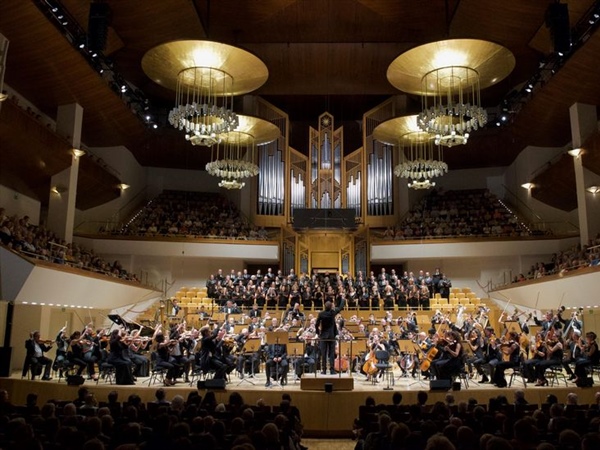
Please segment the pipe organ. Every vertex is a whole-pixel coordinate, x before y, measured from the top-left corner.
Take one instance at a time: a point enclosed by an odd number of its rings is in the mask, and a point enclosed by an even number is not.
[[[277,140],[276,142],[263,146],[259,149],[259,163],[258,188],[259,192],[258,199],[258,214],[270,216],[275,215],[282,215],[285,195],[285,166],[282,151],[277,148]]]
[[[373,145],[373,150],[368,156],[367,175],[368,179],[367,202],[368,215],[375,216],[389,215],[393,214],[393,164],[392,153],[393,147],[374,140]]]
[[[384,114],[375,109],[371,116],[366,114],[363,121],[363,146],[349,153],[344,152],[343,127],[335,128],[333,116],[326,112],[319,116],[317,128],[309,128],[308,148],[298,150],[287,145],[287,133],[284,139],[259,149],[259,175],[257,179],[257,224],[282,227],[281,263],[286,272],[291,268],[304,273],[314,270],[335,270],[345,273],[359,270],[366,272],[369,266],[368,226],[392,225],[395,221],[394,188],[398,184],[393,175],[394,160],[394,149],[373,139],[371,128],[389,114],[389,106],[385,106]],[[320,210],[351,210],[357,227],[343,227],[333,230],[329,227],[327,231],[319,228],[318,221],[310,222],[316,224],[311,228],[293,227],[293,218],[298,210]],[[279,117],[284,117],[284,113],[277,111]],[[281,129],[287,129],[287,122]]]

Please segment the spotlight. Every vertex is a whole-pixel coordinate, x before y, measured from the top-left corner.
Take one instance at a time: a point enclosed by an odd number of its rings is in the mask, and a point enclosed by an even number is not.
[[[153,124],[153,129],[157,129],[158,127],[158,125],[157,124]]]
[[[125,92],[127,91],[127,87],[126,85],[122,85],[120,89],[122,91],[120,92]]]
[[[50,10],[54,13],[58,12],[58,8],[54,7]]]
[[[529,87],[528,86],[525,90],[526,92],[531,93],[532,91],[533,90]]]
[[[57,15],[57,19],[62,20],[64,17],[64,15],[60,14],[61,15]]]
[[[145,117],[146,121],[150,121],[151,120],[151,116],[150,115],[146,115]]]
[[[564,55],[564,53],[559,51],[558,53],[557,51],[557,53],[559,57],[563,57]]]
[[[78,47],[80,48],[78,49],[83,49],[85,48],[85,44],[84,43],[80,43]]]
[[[98,56],[99,55],[95,52],[93,53],[92,53],[91,57],[94,58]]]
[[[521,187],[527,190],[531,190],[534,186],[534,184],[530,182],[529,182],[521,184]]]
[[[499,121],[497,121],[496,124],[496,126],[500,127],[501,126],[501,122]]]
[[[571,156],[575,158],[577,158],[581,155],[583,151],[582,148],[573,148],[575,149],[568,150],[567,153]]]
[[[501,119],[503,122],[507,121],[508,117],[506,115],[502,115],[501,118]]]

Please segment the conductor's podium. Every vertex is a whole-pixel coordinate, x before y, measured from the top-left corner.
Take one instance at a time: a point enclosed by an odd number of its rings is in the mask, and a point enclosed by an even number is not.
[[[300,386],[301,390],[310,390],[330,392],[337,391],[352,391],[354,388],[354,379],[351,375],[345,374],[337,374],[333,375],[307,373],[302,376],[300,380]]]

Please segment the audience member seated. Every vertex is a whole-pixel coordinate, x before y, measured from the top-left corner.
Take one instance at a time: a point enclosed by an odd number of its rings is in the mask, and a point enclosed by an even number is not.
[[[382,237],[386,240],[396,240],[469,236],[478,237],[510,237],[529,236],[531,232],[514,213],[507,208],[498,198],[486,189],[452,191],[434,190],[420,201],[406,216],[402,223],[395,227],[388,227],[383,233]]]
[[[53,232],[42,227],[30,224],[28,215],[21,218],[15,216],[7,217],[4,208],[0,208],[0,243],[24,255],[38,259],[91,271],[126,280],[137,281],[136,276],[127,272],[118,260],[111,264],[98,256],[93,251],[84,248],[75,243],[68,243],[59,237]]]
[[[214,193],[175,191],[163,191],[157,198],[152,200],[140,211],[134,217],[118,234],[144,236],[203,237],[230,239],[259,240],[266,240],[268,236],[264,228],[259,228],[248,223],[240,214],[235,205],[220,194]]]

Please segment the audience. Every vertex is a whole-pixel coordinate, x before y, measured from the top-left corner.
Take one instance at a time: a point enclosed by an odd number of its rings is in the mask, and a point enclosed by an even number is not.
[[[15,251],[34,258],[104,274],[121,279],[137,281],[136,275],[127,272],[118,260],[111,264],[95,254],[93,250],[84,248],[75,243],[68,243],[58,237],[55,233],[40,226],[30,224],[28,215],[21,218],[16,216],[8,217],[5,213],[5,209],[0,206],[0,243]]]
[[[235,205],[220,194],[214,193],[175,191],[165,191],[156,198],[152,200],[140,211],[133,218],[118,234],[143,236],[200,237],[253,240],[266,240],[268,236],[266,230],[249,224],[240,214]]]
[[[214,398],[204,402],[197,392],[190,393],[186,402],[180,395],[175,395],[170,402],[150,402],[148,411],[136,395],[132,394],[122,406],[123,416],[113,416],[108,404],[116,402],[114,395],[110,402],[100,402],[99,408],[78,407],[73,403],[51,401],[42,407],[42,412],[28,413],[28,406],[6,408],[8,392],[1,389],[0,397],[0,437],[0,448],[45,448],[57,450],[66,449],[145,449],[193,448],[202,449],[240,449],[307,450],[301,443],[301,430],[300,415],[296,407],[291,405],[291,396],[284,393],[280,407],[252,406],[246,405],[240,393],[232,393],[228,404],[216,404]],[[163,398],[159,389],[156,393],[157,399]],[[85,394],[93,397],[93,393]]]
[[[600,234],[594,239],[590,239],[589,244],[583,248],[578,244],[570,249],[557,253],[553,254],[550,262],[539,262],[531,266],[529,271],[526,276],[522,274],[515,276],[512,282],[516,283],[530,279],[537,279],[548,275],[561,274],[587,267],[591,267],[600,265]]]
[[[600,442],[600,410],[594,405],[581,405],[567,413],[564,406],[557,403],[541,405],[536,409],[515,406],[528,404],[521,389],[515,396],[516,404],[509,404],[504,396],[490,399],[489,405],[461,401],[456,409],[446,397],[446,403],[439,401],[432,405],[427,404],[426,391],[418,392],[419,401],[413,405],[384,404],[378,405],[367,402],[359,408],[359,416],[355,421],[356,450],[385,449],[436,449],[486,450],[505,449],[509,450],[540,449],[549,450],[591,448]],[[576,395],[572,393],[567,396],[569,404],[575,401]]]
[[[451,191],[435,190],[426,196],[407,214],[402,223],[393,228],[389,227],[383,234],[383,238],[387,240],[399,240],[412,239],[471,236],[478,237],[511,237],[528,236],[533,234],[520,218],[494,195],[486,189],[479,189]]]

